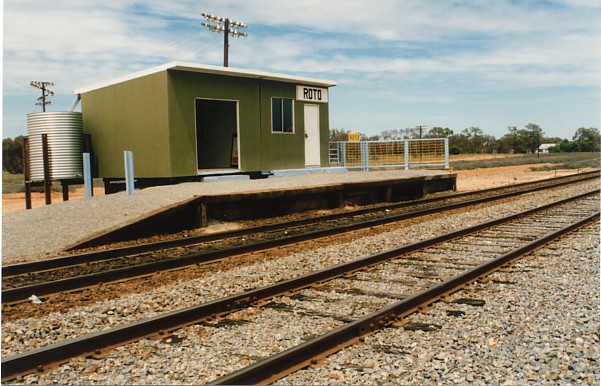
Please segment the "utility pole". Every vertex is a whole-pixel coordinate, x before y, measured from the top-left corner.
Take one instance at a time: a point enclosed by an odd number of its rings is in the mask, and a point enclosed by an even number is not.
[[[43,112],[46,112],[46,105],[52,104],[52,102],[47,100],[48,96],[54,95],[54,91],[48,89],[48,86],[53,86],[54,84],[53,82],[35,81],[31,81],[30,85],[35,88],[42,90],[42,96],[38,98],[36,105],[41,105]]]
[[[214,32],[224,33],[224,67],[228,67],[229,36],[238,37],[246,37],[249,35],[238,30],[230,28],[232,27],[241,28],[247,28],[247,25],[241,22],[235,21],[228,18],[224,18],[210,14],[202,13],[202,16],[208,21],[213,22],[217,24],[202,23],[202,27],[203,26],[209,29]]]
[[[420,164],[423,163],[423,149],[422,134],[422,130],[428,126],[424,125],[417,125],[416,127],[419,131],[419,136],[420,142],[419,140],[420,158]]]

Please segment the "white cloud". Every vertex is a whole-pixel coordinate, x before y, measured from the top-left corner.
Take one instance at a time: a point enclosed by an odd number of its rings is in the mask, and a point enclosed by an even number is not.
[[[123,0],[109,2],[6,0],[4,6],[4,98],[33,95],[28,86],[30,80],[50,80],[55,82],[57,94],[71,94],[73,89],[144,68],[173,60],[221,64],[223,38],[200,27],[202,11],[245,21],[249,26],[247,39],[232,40],[230,50],[231,66],[316,76],[337,81],[350,94],[355,94],[354,87],[363,92],[375,86],[380,95],[396,95],[396,101],[412,102],[408,92],[398,93],[399,88],[413,87],[436,91],[420,93],[415,98],[442,104],[452,98],[443,88],[455,90],[461,87],[482,92],[497,90],[549,89],[558,86],[598,88],[601,77],[599,54],[601,48],[599,19],[601,8],[595,0],[559,0],[555,2],[516,2],[499,0],[430,2],[402,0],[365,0],[283,2],[279,0],[253,0],[242,2],[231,0],[212,0],[200,2],[188,0],[157,1]]]

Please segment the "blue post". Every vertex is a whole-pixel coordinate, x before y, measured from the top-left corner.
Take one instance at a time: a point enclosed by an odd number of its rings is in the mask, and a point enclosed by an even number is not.
[[[83,153],[83,157],[84,189],[84,198],[90,198],[93,196],[93,192],[91,168],[90,153]]]
[[[132,195],[134,192],[134,169],[133,152],[129,151],[124,151],[125,168],[126,188],[127,195]]]
[[[362,170],[364,171],[368,171],[369,169],[369,147],[367,142],[366,141],[362,141],[361,143],[360,141],[361,150],[361,154]]]

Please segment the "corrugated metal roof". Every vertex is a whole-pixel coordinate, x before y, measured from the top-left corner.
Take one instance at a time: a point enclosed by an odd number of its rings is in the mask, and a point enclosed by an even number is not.
[[[81,94],[145,76],[168,70],[195,72],[210,74],[215,74],[238,77],[248,78],[263,79],[310,86],[325,87],[331,87],[337,85],[333,81],[311,78],[286,75],[253,70],[197,64],[182,62],[171,62],[166,64],[140,71],[74,90],[74,94]]]

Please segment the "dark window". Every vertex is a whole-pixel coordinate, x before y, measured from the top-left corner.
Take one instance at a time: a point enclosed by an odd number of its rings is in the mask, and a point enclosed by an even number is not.
[[[272,132],[292,133],[294,132],[293,125],[293,99],[283,98],[272,98]]]

